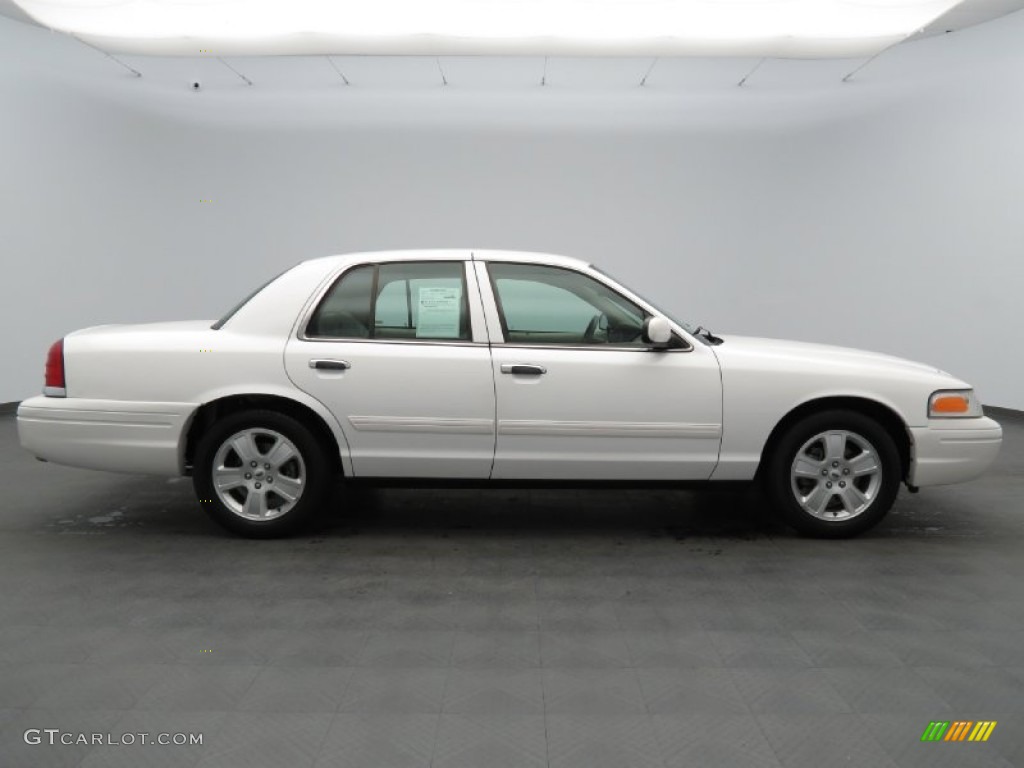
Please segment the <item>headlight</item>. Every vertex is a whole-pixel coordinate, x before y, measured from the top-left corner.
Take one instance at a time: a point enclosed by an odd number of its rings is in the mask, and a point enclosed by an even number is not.
[[[954,418],[979,417],[983,415],[981,405],[972,389],[966,390],[940,390],[930,395],[928,411],[929,418]]]

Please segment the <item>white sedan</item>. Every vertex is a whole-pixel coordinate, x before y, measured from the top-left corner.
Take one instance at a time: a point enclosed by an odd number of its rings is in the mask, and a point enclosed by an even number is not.
[[[288,534],[324,507],[335,478],[480,483],[674,483],[760,480],[777,512],[801,533],[829,537],[852,536],[876,524],[893,505],[901,481],[911,489],[975,479],[992,463],[1001,446],[1002,428],[986,416],[971,386],[936,368],[880,354],[813,344],[714,334],[670,317],[593,266],[567,257],[516,252],[447,250],[365,253],[307,260],[257,290],[220,320],[101,326],[73,332],[50,347],[44,393],[20,403],[17,422],[22,446],[41,460],[100,470],[193,476],[197,498],[214,519],[236,533],[261,537]]]

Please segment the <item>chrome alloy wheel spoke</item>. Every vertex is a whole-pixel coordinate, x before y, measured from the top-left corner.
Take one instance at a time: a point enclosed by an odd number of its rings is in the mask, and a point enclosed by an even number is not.
[[[242,462],[249,462],[259,458],[259,451],[255,442],[255,434],[250,431],[234,436],[231,441],[231,448]]]
[[[215,488],[219,491],[226,491],[247,485],[242,467],[228,467],[220,466],[215,469],[214,474],[214,482]]]
[[[293,502],[297,500],[303,489],[302,483],[299,479],[278,475],[274,480],[272,491],[285,500],[289,502]]]
[[[805,456],[798,456],[794,464],[793,471],[794,475],[805,478],[817,480],[821,475],[822,470],[826,467],[825,462],[813,460]]]
[[[852,474],[856,477],[869,475],[880,471],[877,457],[872,453],[865,452],[855,457],[848,462]]]
[[[265,519],[269,513],[266,493],[260,491],[250,490],[246,498],[244,505],[244,513],[247,518],[254,519]]]
[[[826,453],[825,457],[827,461],[837,460],[843,458],[846,448],[846,441],[847,443],[846,433],[842,432],[829,432],[824,437],[826,448]]]
[[[821,515],[833,494],[825,488],[824,483],[818,482],[809,495],[803,498],[802,505],[817,515]]]
[[[864,509],[869,503],[869,499],[854,486],[853,484],[849,485],[838,494],[842,501],[844,509],[851,515],[855,515]]]
[[[276,471],[290,460],[296,456],[296,451],[291,442],[281,437],[265,455],[261,459],[270,465]]]

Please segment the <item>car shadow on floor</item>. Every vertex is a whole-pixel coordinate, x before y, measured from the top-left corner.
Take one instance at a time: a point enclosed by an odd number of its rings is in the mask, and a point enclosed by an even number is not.
[[[334,537],[381,534],[425,535],[430,537],[481,534],[509,537],[583,534],[673,538],[716,537],[755,539],[791,533],[772,518],[767,502],[755,488],[683,490],[665,489],[535,489],[381,488],[338,484],[326,508],[299,536]],[[132,478],[108,475],[105,482],[83,497],[70,492],[32,510],[36,530],[59,534],[207,536],[230,536],[206,516],[196,501],[187,477],[167,480]]]
[[[626,489],[456,489],[379,488],[365,487],[339,488],[333,502],[334,511],[322,516],[313,529],[324,534],[352,534],[360,532],[420,531],[437,535],[464,532],[509,536],[570,534],[577,533],[685,538],[707,536],[752,539],[789,533],[772,518],[766,501],[756,489],[658,490]]]
[[[480,535],[510,539],[591,535],[601,537],[756,540],[769,538],[796,539],[797,535],[777,521],[758,486],[697,489],[561,489],[539,488],[489,489],[344,486],[340,482],[323,512],[298,537],[341,538],[356,536],[417,536],[431,539]],[[88,493],[69,486],[51,498],[41,499],[8,517],[7,524],[58,534],[131,535],[183,537],[231,537],[205,515],[196,501],[188,478],[157,479],[88,473]],[[1000,504],[999,493],[980,483],[939,493],[925,491],[917,495],[902,492],[892,513],[877,527],[860,538],[920,540],[924,537],[1020,536],[1024,532],[1020,517]]]

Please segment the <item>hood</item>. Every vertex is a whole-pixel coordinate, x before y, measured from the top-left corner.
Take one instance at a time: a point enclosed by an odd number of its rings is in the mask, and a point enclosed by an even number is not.
[[[808,366],[834,368],[849,368],[851,373],[861,374],[872,371],[884,374],[914,373],[949,376],[946,372],[933,366],[890,355],[851,348],[821,344],[776,339],[720,334],[725,341],[713,349],[724,367],[742,361],[745,365],[760,360],[774,368],[786,367],[801,368]]]

